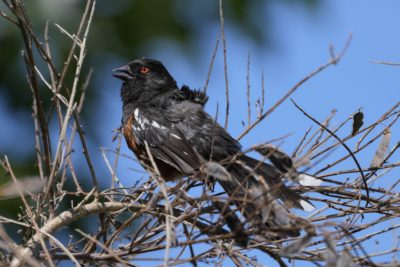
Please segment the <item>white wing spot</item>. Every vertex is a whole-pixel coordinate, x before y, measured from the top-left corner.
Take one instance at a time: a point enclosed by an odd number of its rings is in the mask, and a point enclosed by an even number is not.
[[[144,118],[143,120],[139,120],[139,124],[143,127],[149,124],[149,121],[148,120]]]
[[[139,115],[139,110],[137,107],[134,111],[134,116],[135,120],[140,120],[138,119]]]
[[[157,128],[161,128],[159,124],[155,121],[152,121],[151,125]]]
[[[304,210],[305,211],[310,212],[316,209],[315,208],[315,207],[306,201],[304,200],[300,200],[300,204]]]
[[[174,137],[177,139],[181,140],[183,139],[179,136],[173,133],[170,135]],[[186,152],[183,153],[188,154]]]
[[[152,121],[151,125],[157,128],[161,129],[165,129],[167,128],[161,125],[155,121]]]
[[[322,182],[322,180],[316,178],[310,175],[306,174],[300,174],[298,178],[298,181],[301,185],[306,186],[320,186],[320,185]]]
[[[183,151],[183,152],[185,155],[189,155],[187,152]]]
[[[135,118],[137,122],[142,129],[146,129],[144,128],[149,124],[149,120],[148,120],[145,118],[139,117],[139,112],[136,113],[136,110],[138,110],[137,108],[135,111]]]

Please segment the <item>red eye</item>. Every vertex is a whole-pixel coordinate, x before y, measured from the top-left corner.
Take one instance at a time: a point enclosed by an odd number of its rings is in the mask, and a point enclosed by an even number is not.
[[[144,74],[148,74],[150,70],[148,67],[142,66],[140,69],[140,73]]]

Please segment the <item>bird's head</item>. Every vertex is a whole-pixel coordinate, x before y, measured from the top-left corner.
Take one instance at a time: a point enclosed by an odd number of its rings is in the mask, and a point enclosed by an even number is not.
[[[176,82],[160,61],[152,59],[144,59],[135,60],[122,67],[113,70],[113,76],[124,81],[121,90],[121,96],[123,101],[136,101],[141,98],[151,98],[165,90],[169,90],[177,88]]]

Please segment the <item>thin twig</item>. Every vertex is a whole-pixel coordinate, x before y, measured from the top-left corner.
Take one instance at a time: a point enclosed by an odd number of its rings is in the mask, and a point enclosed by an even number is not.
[[[229,116],[230,105],[229,98],[229,90],[228,73],[227,52],[227,48],[225,35],[224,26],[223,3],[223,0],[219,0],[219,6],[220,26],[221,36],[223,47],[224,68],[224,73],[226,90],[225,92],[226,104],[225,121],[224,128],[226,129],[228,128]]]
[[[47,199],[48,196],[52,187],[56,172],[59,166],[59,162],[61,158],[61,152],[62,140],[64,140],[68,124],[73,111],[73,107],[75,102],[75,96],[77,92],[77,88],[80,74],[82,66],[86,53],[86,43],[94,11],[95,5],[95,0],[88,0],[86,10],[83,16],[81,23],[79,27],[77,37],[86,22],[86,27],[83,38],[81,44],[80,51],[76,68],[74,81],[71,93],[69,100],[68,106],[62,125],[59,142],[58,142],[55,155],[55,158],[52,164],[52,167],[47,185],[47,189],[43,199]],[[97,189],[98,185],[97,180],[95,176],[92,176],[94,185]],[[85,17],[88,16],[87,24]],[[73,43],[76,44],[77,40]]]
[[[215,46],[210,62],[206,80],[203,91],[205,94],[207,91],[209,82],[211,78],[211,75],[215,60],[219,45],[221,37],[221,34],[219,34],[218,38],[217,38]]]
[[[307,117],[317,124],[330,134],[341,143],[342,146],[347,150],[349,154],[353,159],[361,175],[364,185],[364,189],[366,190],[367,198],[366,203],[366,207],[369,203],[369,192],[367,182],[365,176],[359,163],[357,159],[354,155],[350,148],[335,134],[325,126],[319,122],[314,118],[307,113],[299,106],[297,104],[293,99],[291,99],[292,103]]]
[[[250,51],[248,55],[247,65],[247,69],[246,74],[247,72],[246,78],[247,87],[246,85],[247,104],[248,120],[248,126],[250,126],[251,122],[251,105],[250,88],[250,54],[251,56]]]
[[[246,135],[256,126],[269,115],[279,106],[295,92],[299,87],[325,69],[330,66],[335,65],[340,62],[342,58],[347,50],[351,42],[352,35],[350,34],[346,43],[342,51],[336,57],[332,58],[326,63],[320,66],[313,71],[297,83],[297,84],[287,91],[285,95],[279,100],[268,110],[264,113],[255,121],[242,132],[237,138],[237,141],[241,139]]]

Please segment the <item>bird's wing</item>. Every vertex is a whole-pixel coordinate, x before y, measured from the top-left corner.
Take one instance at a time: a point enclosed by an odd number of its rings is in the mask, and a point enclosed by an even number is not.
[[[183,134],[185,138],[203,158],[207,160],[211,158],[216,161],[222,160],[237,153],[241,150],[240,144],[225,131],[216,121],[216,120],[206,113],[201,105],[190,101],[182,101],[168,109],[165,118],[169,121]]]
[[[155,110],[142,109],[136,108],[133,115],[135,121],[132,125],[132,132],[137,144],[145,149],[146,149],[146,142],[153,157],[162,161],[172,166],[184,174],[189,174],[201,166],[202,161],[198,154],[180,131],[170,122],[164,118],[163,112]]]

